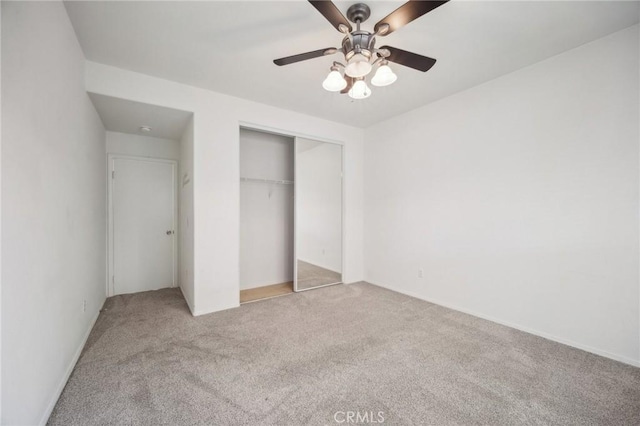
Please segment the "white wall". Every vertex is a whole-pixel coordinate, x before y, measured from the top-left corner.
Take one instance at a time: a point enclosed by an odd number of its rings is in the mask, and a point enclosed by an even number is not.
[[[294,139],[291,137],[243,128],[240,131],[240,176],[245,177],[279,180],[294,181]]]
[[[345,142],[345,165],[346,204],[345,239],[346,263],[344,269],[344,282],[360,281],[363,277],[362,260],[362,143],[363,131],[360,129],[265,105],[149,76],[91,62],[86,63],[86,85],[89,92],[195,112],[193,167],[194,216],[194,271],[195,315],[239,306],[239,125],[249,123],[280,130],[285,134]]]
[[[366,280],[633,364],[640,363],[639,292],[639,184],[638,25],[366,129],[365,159],[365,253]],[[418,269],[424,269],[424,278],[418,278]]]
[[[240,181],[240,290],[293,281],[293,227],[294,223],[293,210],[293,185],[283,184],[272,184],[250,181]],[[240,129],[240,176],[252,178],[293,181],[294,177],[293,138],[245,129]]]
[[[2,207],[3,249],[2,298],[2,424],[38,424],[46,420],[61,391],[105,299],[106,253],[106,189],[105,130],[84,88],[84,58],[62,2],[2,2]]]
[[[1,166],[2,162],[1,157],[2,147],[1,149],[2,141],[2,106],[0,101],[0,424],[2,417],[2,345],[2,300],[1,296],[2,282],[2,236],[1,227],[2,221],[1,219],[2,215],[2,195],[1,197],[2,179]],[[1,65],[0,68],[0,93],[2,93],[1,84],[2,80],[1,71]],[[1,23],[2,9],[0,6],[0,30],[1,28]],[[2,58],[1,49],[1,42],[0,45],[0,58]]]
[[[341,272],[342,266],[342,207],[342,165],[341,146],[329,143],[323,143],[297,138],[296,169],[296,184],[297,188],[296,199],[296,253],[298,259],[336,272]]]
[[[106,152],[109,154],[117,154],[144,157],[168,159],[180,161],[180,142],[169,139],[159,138],[118,132],[106,131]]]
[[[179,145],[180,149],[179,164],[179,239],[179,285],[192,313],[194,312],[195,298],[195,294],[193,274],[194,266],[194,242],[193,221],[194,215],[193,192],[193,154],[194,132],[194,118],[192,117],[185,129]]]

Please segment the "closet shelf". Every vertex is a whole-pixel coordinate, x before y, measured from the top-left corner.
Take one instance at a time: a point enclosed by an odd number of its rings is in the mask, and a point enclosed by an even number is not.
[[[276,184],[289,185],[293,185],[295,181],[285,180],[276,180],[268,179],[256,178],[244,177],[240,177],[240,180],[244,182],[256,182],[263,183]]]

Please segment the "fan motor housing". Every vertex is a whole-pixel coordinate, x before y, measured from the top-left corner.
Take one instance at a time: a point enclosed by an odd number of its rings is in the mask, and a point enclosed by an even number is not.
[[[342,50],[347,61],[357,53],[361,53],[368,58],[370,58],[374,50],[375,42],[375,37],[370,33],[366,31],[354,31],[343,39],[342,44]]]

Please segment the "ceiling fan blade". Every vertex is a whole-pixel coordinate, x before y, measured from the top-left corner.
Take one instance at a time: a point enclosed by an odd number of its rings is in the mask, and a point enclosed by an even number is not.
[[[374,31],[380,35],[385,36],[438,7],[448,2],[448,0],[440,1],[430,1],[410,0],[377,23],[374,28]],[[383,27],[384,25],[388,25],[388,29],[385,31]]]
[[[273,61],[276,65],[281,66],[290,64],[319,57],[336,53],[338,49],[332,48],[326,48],[304,53],[286,57],[277,59]]]
[[[389,46],[384,46],[379,49],[387,49],[391,54],[385,58],[389,61],[415,69],[424,72],[428,71],[436,62],[435,59],[424,56]]]
[[[347,85],[344,89],[340,91],[341,94],[345,94],[349,92],[349,91],[352,87],[355,81],[355,79],[347,75],[344,75],[345,80],[347,81]]]
[[[323,0],[317,1],[309,0],[309,2],[339,31],[345,34],[351,32],[352,28],[349,22],[331,0]]]

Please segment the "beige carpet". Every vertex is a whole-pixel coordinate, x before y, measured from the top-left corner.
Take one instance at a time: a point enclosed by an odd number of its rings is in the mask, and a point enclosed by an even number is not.
[[[505,425],[528,424],[563,425],[640,425],[640,369],[635,368],[464,314],[363,283],[328,287],[244,305],[238,309],[192,318],[177,288],[109,298],[87,345],[49,421],[53,425],[238,425],[336,425],[335,412],[383,412],[384,425],[449,425],[460,424]]]
[[[341,283],[342,279],[341,274],[304,261],[298,260],[297,263],[297,290],[305,290],[325,285]]]

